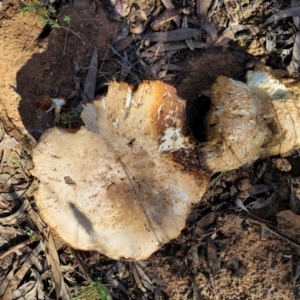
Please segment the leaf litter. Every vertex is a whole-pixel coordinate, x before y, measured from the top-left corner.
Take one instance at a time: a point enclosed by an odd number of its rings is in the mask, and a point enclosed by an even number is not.
[[[270,298],[293,299],[288,283],[291,277],[296,281],[299,275],[298,269],[299,243],[287,238],[289,232],[279,233],[277,226],[269,227],[269,222],[274,223],[277,212],[291,209],[295,212],[295,192],[298,188],[296,179],[299,174],[294,174],[292,180],[270,160],[260,161],[247,168],[219,175],[213,178],[206,195],[199,206],[195,208],[183,235],[154,255],[149,263],[112,261],[96,253],[72,254],[66,245],[56,247],[61,244],[51,233],[36,212],[32,195],[35,186],[26,163],[30,158],[14,137],[10,135],[1,122],[1,189],[0,215],[1,231],[1,258],[4,263],[1,270],[0,295],[9,299],[42,299],[46,297],[68,299],[73,291],[71,282],[88,284],[92,273],[94,278],[98,276],[107,287],[115,299],[127,299],[128,295],[137,299],[153,299],[153,294],[163,299],[181,299],[186,295],[187,299],[206,297],[211,300],[222,295],[231,280],[243,280],[253,287],[256,299]],[[92,99],[96,91],[104,88],[106,83],[113,78],[138,82],[145,78],[157,78],[168,81],[180,76],[184,69],[177,59],[178,53],[185,49],[205,49],[216,46],[241,48],[249,46],[252,40],[264,37],[279,24],[285,29],[279,32],[289,31],[289,39],[294,35],[292,42],[287,39],[277,40],[271,46],[262,41],[258,47],[269,48],[259,52],[256,59],[269,61],[271,66],[286,67],[290,75],[297,76],[299,70],[298,21],[298,4],[293,1],[290,8],[273,7],[262,1],[239,3],[235,1],[197,1],[191,14],[195,19],[183,14],[171,21],[164,32],[152,32],[148,27],[144,33],[133,36],[128,29],[115,36],[106,55],[101,57],[94,51],[88,60],[88,68],[84,84],[80,59],[74,58],[80,80],[75,86],[78,108],[80,103]],[[269,284],[267,293],[254,283],[258,279],[265,281],[272,275],[274,282],[283,284],[276,291]],[[154,0],[146,4],[143,0],[140,9],[148,8],[148,18],[154,11]],[[288,59],[281,54],[285,45],[294,45]],[[175,9],[172,1],[162,1],[162,10]],[[227,293],[227,299],[236,299],[242,295],[234,290]],[[109,60],[112,70],[98,69],[98,62],[102,65]],[[27,237],[30,230],[35,231],[40,241]],[[262,261],[254,253],[271,257],[270,262]],[[245,33],[250,37],[249,42],[237,35]],[[268,213],[276,203],[280,206],[272,214]],[[280,223],[287,231],[286,218],[282,218]],[[293,16],[294,28],[285,20]],[[275,235],[278,239],[262,233],[263,229]],[[176,287],[169,282],[169,277],[176,278]],[[249,179],[247,188],[241,183],[245,178]],[[71,266],[67,277],[63,267]],[[257,238],[257,225],[260,229],[261,240]],[[236,208],[236,198],[238,205],[247,215]],[[290,248],[277,240],[282,239]],[[193,288],[187,289],[192,280]],[[247,218],[249,214],[257,221]],[[256,277],[252,271],[259,270]],[[298,293],[296,285],[293,292]],[[296,159],[298,154],[291,155]],[[246,231],[249,237],[243,236]],[[210,272],[214,280],[209,277]]]

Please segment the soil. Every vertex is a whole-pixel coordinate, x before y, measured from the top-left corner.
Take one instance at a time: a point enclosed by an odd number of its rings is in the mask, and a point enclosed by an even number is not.
[[[259,218],[266,218],[276,227],[276,212],[289,209],[290,189],[288,185],[288,172],[277,167],[280,158],[258,161],[243,169],[225,173],[213,177],[206,194],[198,206],[195,206],[181,235],[152,256],[145,262],[140,262],[144,271],[150,279],[153,289],[141,286],[130,272],[132,263],[113,261],[97,253],[77,251],[91,277],[101,277],[112,293],[114,299],[150,299],[249,300],[283,300],[300,299],[300,290],[296,274],[299,252],[298,248],[287,240],[267,230]],[[61,97],[67,99],[68,103],[64,109],[66,113],[79,104],[83,87],[94,49],[97,49],[99,65],[96,93],[101,93],[107,81],[111,80],[115,65],[109,54],[109,41],[115,37],[122,24],[108,19],[108,15],[101,4],[87,0],[81,0],[62,6],[59,10],[58,21],[67,28],[68,24],[63,22],[66,15],[71,17],[70,30],[64,28],[54,29],[47,35],[37,17],[30,13],[23,14],[13,5],[8,4],[0,10],[0,110],[0,115],[7,125],[10,134],[24,144],[24,149],[30,155],[31,144],[48,128],[54,126],[55,118],[54,112],[47,113],[38,111],[34,105],[35,99],[40,96]],[[176,85],[179,95],[187,100],[188,117],[190,126],[199,140],[204,140],[204,129],[197,126],[209,108],[209,90],[218,75],[225,75],[242,81],[249,58],[246,54],[215,49],[184,52],[186,59],[181,62],[186,71]],[[69,262],[65,258],[72,250],[65,245],[60,247],[59,253],[62,265],[67,267]],[[238,196],[257,217],[253,218],[234,203]],[[79,284],[84,280],[75,274],[81,270],[76,264],[72,277]],[[296,169],[297,159],[294,157],[285,163],[291,164],[292,170]],[[260,206],[253,204],[263,199],[270,199]],[[120,266],[124,267],[128,272],[120,272]],[[122,284],[126,291],[118,286],[116,282]],[[53,291],[49,299],[56,298]],[[300,175],[293,173],[294,178]],[[74,122],[71,126],[79,126]]]

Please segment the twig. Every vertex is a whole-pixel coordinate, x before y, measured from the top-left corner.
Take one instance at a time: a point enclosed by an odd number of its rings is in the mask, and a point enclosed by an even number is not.
[[[34,242],[34,238],[32,237],[33,238],[29,238],[29,239],[14,246],[8,250],[4,252],[0,255],[0,259],[3,259],[4,258],[13,252],[14,252],[19,249],[24,247],[28,244],[30,244],[33,240]]]

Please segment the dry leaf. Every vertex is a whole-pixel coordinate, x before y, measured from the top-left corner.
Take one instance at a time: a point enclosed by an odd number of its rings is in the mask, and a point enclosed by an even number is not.
[[[151,41],[162,42],[166,42],[179,41],[188,39],[193,38],[199,35],[200,31],[199,29],[189,28],[182,28],[178,29],[165,32],[151,32],[139,37],[139,36],[136,37],[142,39],[147,39]]]
[[[205,23],[202,28],[206,31],[209,36],[209,40],[206,42],[212,42],[216,40],[218,36],[218,24],[213,24]]]
[[[285,236],[288,237],[297,243],[300,243],[300,237],[299,233],[300,229],[300,215],[298,215],[294,214],[291,210],[280,211],[276,216],[277,222],[277,227],[280,232]]]
[[[212,2],[212,0],[197,0],[197,13],[202,27],[206,21],[207,16],[209,7],[211,6]]]
[[[253,25],[233,25],[235,26],[228,27],[223,33],[216,41],[211,44],[214,46],[227,46],[227,43],[232,40],[237,32],[245,30],[250,30],[251,34],[255,35],[259,31],[257,26]]]
[[[252,196],[253,196],[263,193],[273,190],[273,187],[269,185],[265,184],[257,184],[252,186],[248,189],[248,193]]]
[[[146,274],[141,267],[138,262],[134,262],[135,268],[136,268],[141,279],[142,284],[143,284],[146,288],[154,293],[155,289],[155,287],[150,279]]]
[[[90,64],[86,79],[85,81],[83,93],[89,102],[90,101],[94,99],[94,98],[97,73],[98,61],[98,57],[97,50],[95,47],[93,54]]]
[[[11,269],[7,274],[4,279],[1,283],[0,288],[0,299],[3,300],[9,300],[13,298],[13,292],[9,286],[10,284],[14,279],[15,270],[16,270],[18,263],[17,259],[16,261],[13,262]]]
[[[45,299],[45,295],[43,290],[43,286],[42,279],[40,275],[37,270],[36,270],[32,268],[30,269],[31,273],[30,277],[32,277],[35,279],[25,283],[19,287],[18,288],[13,294],[14,294],[14,299],[26,300],[30,300],[34,299],[39,300],[43,300]]]
[[[193,51],[195,47],[194,48],[193,41],[192,39],[186,39],[185,41],[188,46],[190,49],[191,50]],[[188,16],[184,15],[182,23],[182,28],[188,28],[187,17]]]
[[[27,189],[23,189],[21,190],[15,191],[7,193],[0,193],[0,200],[10,201],[19,199],[26,193]]]
[[[21,281],[24,277],[27,272],[33,264],[35,264],[38,260],[39,253],[44,250],[44,244],[40,241],[36,248],[30,252],[30,253],[20,269],[15,273],[6,290],[4,295],[3,296],[4,299],[9,299],[8,295],[14,292]]]
[[[160,42],[156,44],[148,49],[147,48],[147,52],[142,53],[142,56],[146,56],[145,54],[149,51],[157,53],[162,52],[164,52],[176,50],[185,49],[187,48],[187,44],[184,42],[179,42],[167,42],[166,43]],[[206,46],[206,44],[198,41],[193,40],[194,49],[195,48],[205,48]]]
[[[284,18],[298,16],[300,15],[300,6],[296,6],[298,7],[293,7],[285,9],[275,14],[270,17],[262,24],[262,28],[274,22]]]
[[[59,257],[55,245],[54,241],[50,232],[49,231],[48,240],[46,246],[46,255],[48,262],[49,265],[51,265],[52,272],[55,285],[56,295],[57,299],[61,298],[61,300],[68,300],[69,296],[67,290],[63,277],[61,270],[60,265]]]
[[[207,262],[210,270],[213,276],[214,276],[219,272],[220,266],[220,262],[218,258],[218,255],[216,247],[214,243],[210,237],[207,241]]]
[[[12,225],[16,224],[21,221],[21,219],[25,218],[25,213],[30,205],[28,201],[26,199],[21,206],[15,213],[11,215],[6,217],[0,218],[0,223],[7,225]]]
[[[135,281],[138,287],[141,291],[146,292],[146,288],[144,287],[142,283],[134,262],[129,262],[129,267],[133,275]]]
[[[175,8],[173,4],[170,0],[161,0],[161,1],[167,10],[170,10]],[[178,16],[173,19],[173,20],[178,28],[179,26],[180,28],[180,19]]]
[[[297,76],[299,72],[300,62],[300,31],[298,32],[297,32],[293,48],[292,60],[291,61],[287,68],[288,71],[291,76]]]

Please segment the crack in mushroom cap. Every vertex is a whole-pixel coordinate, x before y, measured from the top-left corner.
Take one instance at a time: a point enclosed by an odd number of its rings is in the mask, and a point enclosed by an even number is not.
[[[110,82],[107,94],[92,104],[86,105],[82,114],[85,127],[72,133],[64,129],[52,128],[43,135],[33,153],[34,175],[40,179],[40,186],[35,195],[37,205],[46,223],[66,242],[75,248],[85,250],[96,250],[114,259],[142,260],[147,258],[164,244],[177,237],[183,229],[192,204],[197,203],[205,192],[210,177],[201,170],[183,172],[181,164],[174,161],[174,154],[178,160],[178,149],[189,151],[193,146],[193,138],[186,135],[185,101],[178,97],[174,88],[158,81],[142,82],[136,91],[126,83]]]

